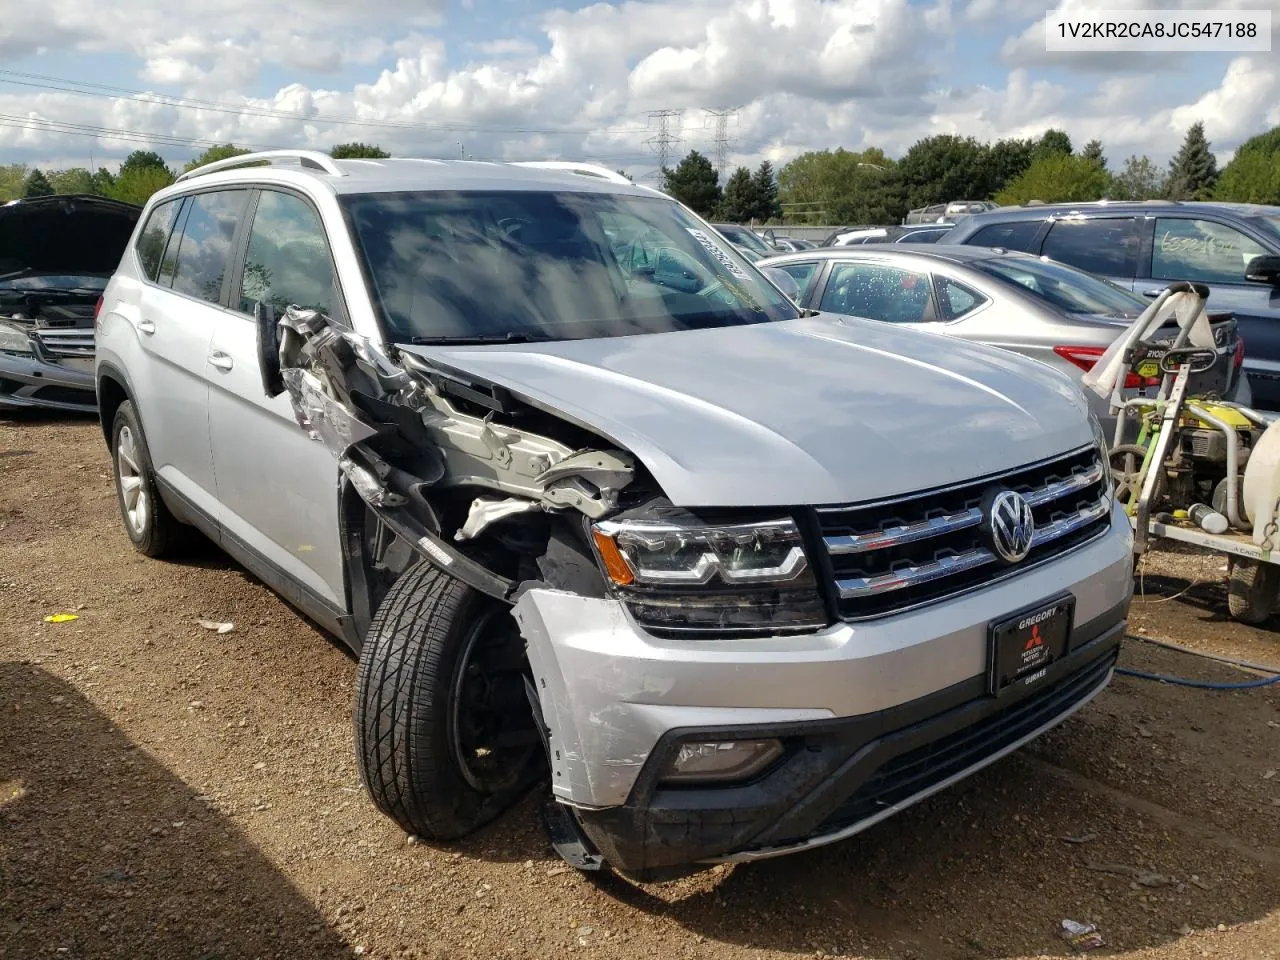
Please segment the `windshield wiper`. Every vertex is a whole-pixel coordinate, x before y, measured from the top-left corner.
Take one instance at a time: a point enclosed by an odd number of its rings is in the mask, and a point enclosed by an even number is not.
[[[406,342],[412,345],[472,345],[510,343],[527,343],[552,339],[544,336],[537,337],[521,332],[508,332],[503,334],[442,336],[415,336],[407,338]]]

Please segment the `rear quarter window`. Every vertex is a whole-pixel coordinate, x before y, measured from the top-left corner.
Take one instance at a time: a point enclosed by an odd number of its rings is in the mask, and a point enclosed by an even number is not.
[[[164,202],[153,208],[135,243],[135,248],[146,279],[156,281],[167,242],[181,201],[177,199]]]
[[[1023,252],[1036,252],[1034,242],[1042,221],[1036,220],[1026,220],[992,224],[979,229],[964,242],[969,245],[996,247]]]

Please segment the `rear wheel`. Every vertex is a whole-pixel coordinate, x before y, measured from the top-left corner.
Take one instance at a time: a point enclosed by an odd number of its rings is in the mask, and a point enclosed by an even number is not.
[[[192,531],[173,516],[159,495],[150,458],[136,413],[130,401],[126,401],[117,408],[112,427],[112,451],[118,501],[125,530],[138,550],[149,557],[158,558],[174,555],[189,542]]]
[[[508,608],[428,564],[422,562],[406,571],[390,589],[371,625],[361,655],[353,715],[361,777],[375,805],[409,833],[428,839],[447,840],[462,837],[495,818],[515,801],[541,774],[545,757],[525,688],[524,645]]]
[[[1228,610],[1233,619],[1251,625],[1260,625],[1268,619],[1274,611],[1280,586],[1280,567],[1273,564],[1245,559],[1233,559],[1229,561],[1228,584]]]

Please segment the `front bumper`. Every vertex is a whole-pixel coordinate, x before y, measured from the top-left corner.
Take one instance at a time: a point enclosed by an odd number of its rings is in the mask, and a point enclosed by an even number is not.
[[[586,836],[614,866],[634,873],[702,861],[759,857],[841,838],[990,762],[1068,716],[1107,683],[1123,631],[1132,587],[1132,532],[1118,507],[1106,534],[1048,564],[952,600],[875,621],[833,626],[812,636],[742,640],[662,640],[643,633],[618,603],[537,589],[526,592],[514,609],[528,648],[548,737],[554,795],[573,810]],[[1031,688],[1010,688],[997,697],[987,694],[987,624],[1067,590],[1075,596],[1075,622],[1068,652]],[[761,778],[745,785],[673,789],[659,786],[660,772],[683,740],[750,739],[778,736],[789,746],[785,758]]]
[[[45,359],[37,355],[24,355],[0,353],[0,409],[37,408],[79,413],[97,413],[97,404],[93,371],[87,364],[85,369]]]

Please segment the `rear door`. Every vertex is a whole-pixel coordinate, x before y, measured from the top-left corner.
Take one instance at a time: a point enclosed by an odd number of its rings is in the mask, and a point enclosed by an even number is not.
[[[909,324],[918,328],[931,329],[944,326],[934,296],[929,272],[900,266],[883,261],[870,260],[838,261],[833,264],[819,300],[818,310],[898,324]]]
[[[1041,255],[1107,279],[1128,290],[1133,290],[1139,263],[1139,252],[1142,240],[1137,218],[1133,216],[1110,217],[1069,217],[1054,221],[1043,240],[1040,251]]]
[[[293,192],[265,188],[255,195],[234,275],[228,313],[215,331],[209,351],[215,365],[209,397],[210,432],[223,537],[236,539],[334,607],[346,609],[338,521],[338,470],[332,453],[300,430],[287,393],[270,399],[264,393],[257,353],[257,331],[252,317],[256,301],[266,303],[280,313],[290,305],[315,308],[340,319],[346,315],[321,220],[308,199]]]
[[[208,420],[210,342],[218,321],[226,314],[221,305],[230,270],[231,253],[248,195],[247,190],[217,190],[187,196],[173,209],[175,224],[165,244],[158,220],[155,235],[148,239],[145,231],[139,251],[144,263],[158,245],[164,252],[157,260],[154,280],[141,288],[138,337],[148,359],[144,373],[134,378],[140,415],[156,474],[172,488],[210,517],[216,516],[216,497]]]
[[[1183,280],[1204,283],[1211,289],[1207,309],[1233,312],[1245,344],[1244,368],[1249,378],[1253,405],[1263,410],[1280,411],[1280,289],[1244,280],[1244,267],[1252,257],[1280,252],[1263,245],[1262,238],[1251,236],[1233,225],[1207,218],[1182,215],[1155,217],[1148,276],[1138,283],[1142,294],[1154,297],[1172,281]]]

